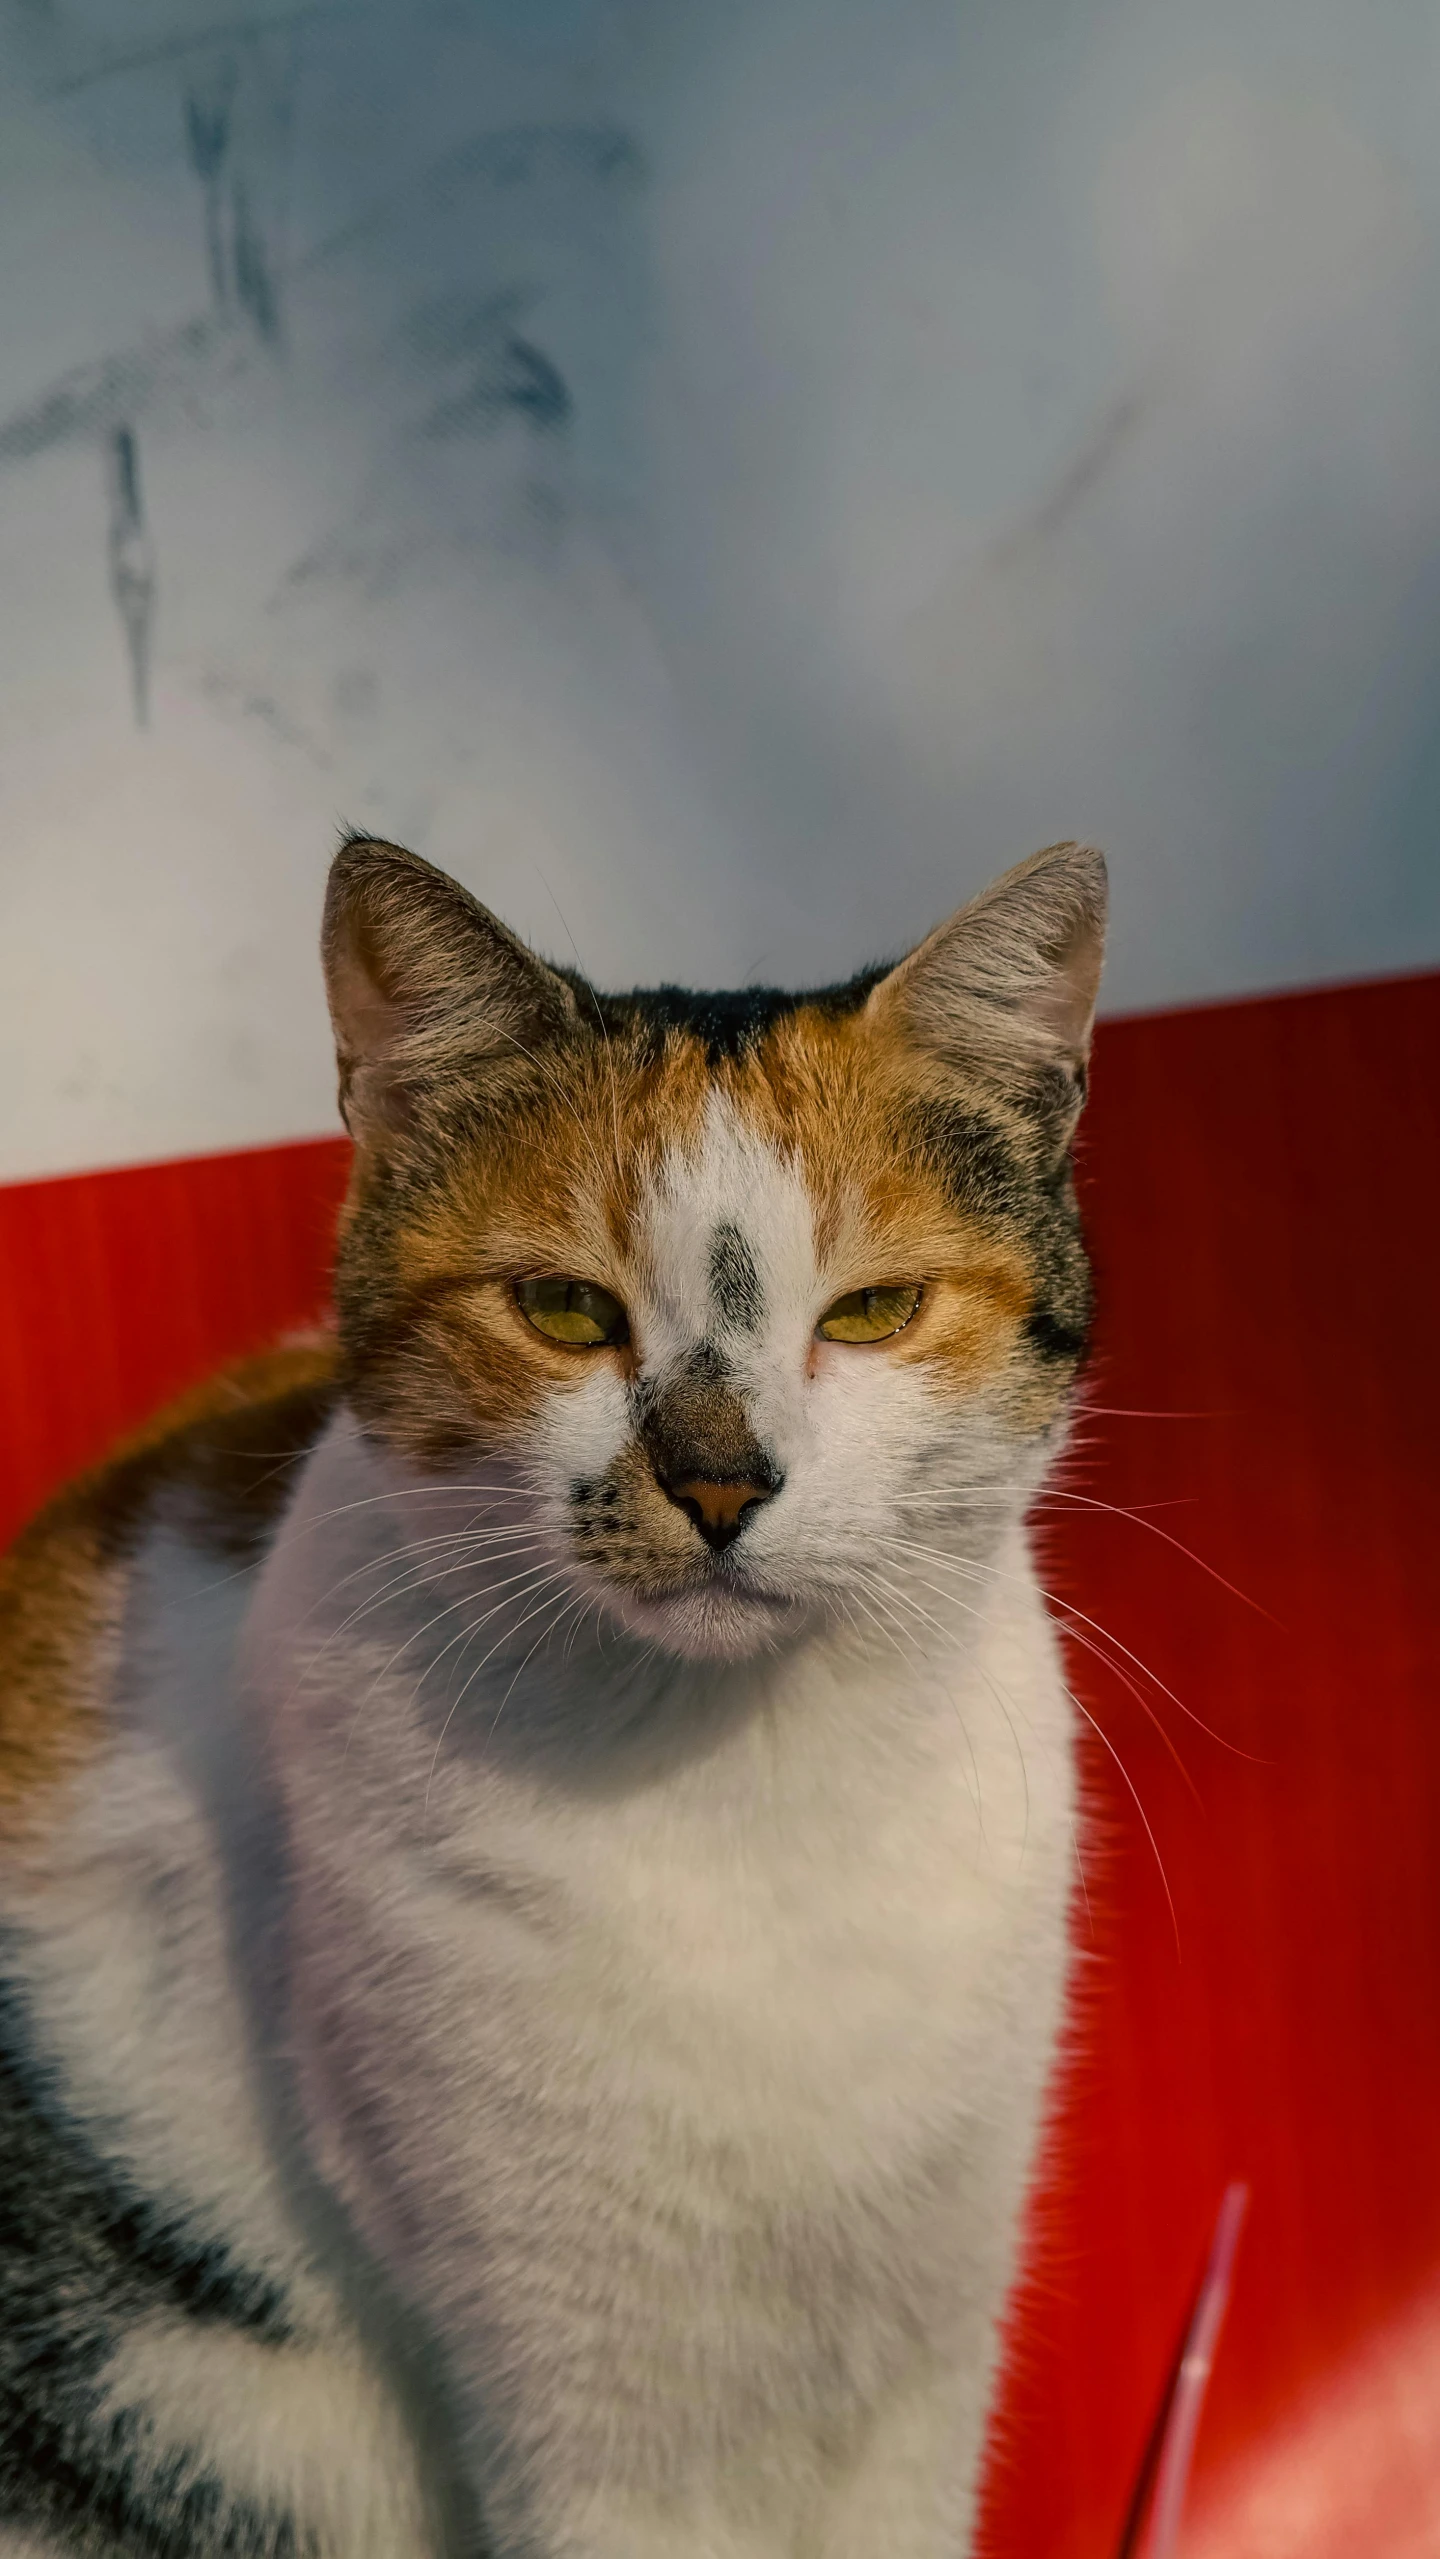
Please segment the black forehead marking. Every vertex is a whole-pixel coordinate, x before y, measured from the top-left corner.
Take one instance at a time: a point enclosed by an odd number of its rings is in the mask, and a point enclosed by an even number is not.
[[[725,1325],[734,1330],[753,1333],[760,1329],[764,1313],[764,1295],[753,1252],[742,1232],[732,1222],[717,1224],[712,1236],[709,1263],[709,1289],[716,1314]]]
[[[698,1039],[712,1064],[722,1057],[737,1058],[756,1045],[777,1022],[802,1007],[812,1007],[836,1019],[856,1011],[892,964],[884,963],[866,968],[845,982],[810,990],[753,987],[727,991],[692,990],[670,984],[617,995],[596,995],[570,971],[562,970],[592,1013],[597,1013],[607,1029],[638,1029],[649,1034],[656,1049],[661,1046],[667,1033],[680,1032]]]

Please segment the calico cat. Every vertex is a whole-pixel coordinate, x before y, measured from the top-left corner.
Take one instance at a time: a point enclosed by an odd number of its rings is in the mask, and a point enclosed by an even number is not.
[[[1023,1522],[1062,1433],[1090,1304],[1069,1165],[1101,957],[1104,862],[1068,843],[1025,862],[895,966],[820,992],[604,996],[538,959],[446,876],[394,846],[351,839],[333,866],[323,945],[355,1169],[339,1241],[336,1340],[294,1343],[206,1388],[56,1502],[12,1550],[0,1589],[0,2553],[251,2559],[958,2559],[969,2544],[996,2342],[1065,1994],[1074,1799],[1070,1702]]]

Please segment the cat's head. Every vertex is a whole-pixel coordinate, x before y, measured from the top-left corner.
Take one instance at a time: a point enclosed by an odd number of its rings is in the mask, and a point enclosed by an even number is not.
[[[349,1397],[364,1427],[404,1463],[427,1473],[506,1461],[565,1580],[674,1653],[733,1657],[822,1612],[853,1607],[903,1549],[968,1513],[977,1529],[1023,1509],[1054,1437],[1086,1336],[1090,1289],[1069,1174],[1101,958],[1106,868],[1096,850],[1063,843],[1022,864],[893,966],[814,994],[689,995],[672,988],[608,998],[535,956],[451,879],[400,848],[354,838],[336,856],[323,943],[355,1171],[341,1248],[338,1300]]]

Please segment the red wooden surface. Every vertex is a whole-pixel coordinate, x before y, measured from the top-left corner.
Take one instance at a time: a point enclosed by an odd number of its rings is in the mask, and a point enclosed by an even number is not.
[[[1440,1238],[1440,978],[1107,1024],[1100,1034],[1084,1176],[1104,1308],[1088,1418],[1043,1531],[1052,1587],[1149,1666],[1147,1709],[1088,1651],[1075,1651],[1076,1685],[1143,1802],[1155,1850],[1108,1750],[1092,1742],[1083,1999],[1004,2401],[986,2528],[992,2559],[1108,2559],[1226,2180],[1249,2179],[1251,2208],[1198,2460],[1199,2491],[1417,2294],[1440,2263],[1440,1756],[1433,1587],[1440,1583],[1440,1361],[1435,1350]],[[171,1390],[318,1309],[345,1150],[327,1142],[0,1190],[0,1530]],[[1165,1540],[1178,1539],[1258,1604],[1249,1607]]]

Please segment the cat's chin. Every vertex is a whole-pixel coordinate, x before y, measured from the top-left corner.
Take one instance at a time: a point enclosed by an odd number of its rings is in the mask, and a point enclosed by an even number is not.
[[[628,1630],[684,1660],[735,1661],[776,1648],[798,1629],[804,1613],[800,1602],[715,1579],[698,1588],[647,1596],[627,1592],[617,1610]]]

